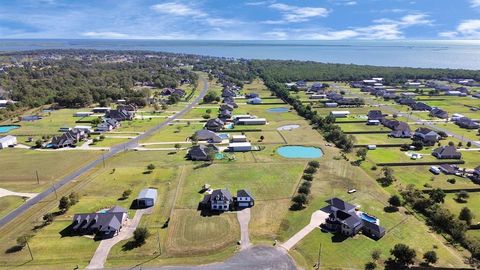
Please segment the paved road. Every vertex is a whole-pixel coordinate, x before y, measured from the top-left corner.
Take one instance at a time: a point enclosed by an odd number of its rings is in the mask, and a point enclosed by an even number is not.
[[[28,201],[1,219],[0,220],[0,228],[14,219],[26,211],[31,207],[42,200],[53,192],[63,186],[100,164],[105,160],[117,154],[127,150],[137,148],[139,141],[153,134],[159,130],[167,126],[177,118],[181,117],[188,112],[199,103],[208,90],[208,81],[203,78],[200,78],[204,85],[198,96],[188,105],[182,110],[178,112],[170,118],[135,138],[124,143],[111,147],[109,151],[105,153],[99,158],[93,161],[67,176],[63,178],[52,186],[52,187],[44,191]]]
[[[134,270],[132,269],[153,270],[240,270],[244,269],[253,270],[295,270],[297,269],[294,262],[286,252],[286,251],[279,248],[275,248],[266,246],[257,246],[242,250],[224,262],[198,266],[183,266],[149,267],[140,266],[127,269]]]
[[[442,131],[451,136],[461,141],[465,141],[466,139],[465,137],[452,132],[451,131],[435,125],[435,124],[431,123],[436,121],[428,122],[430,121],[422,119],[418,117],[405,112],[400,111],[388,105],[378,103],[370,98],[366,98],[370,104],[375,105],[382,109],[385,109],[390,112],[398,115],[400,114],[413,121],[418,122],[434,130]],[[336,84],[331,85],[338,90],[342,90],[346,92],[350,95],[365,99],[365,96],[358,95],[341,87]],[[480,147],[480,142],[470,140],[466,140],[471,142],[473,146]]]
[[[121,241],[131,238],[141,219],[143,215],[152,212],[152,208],[137,210],[133,219],[128,219],[127,222],[117,236],[112,238],[101,241],[94,254],[89,264],[85,269],[103,269],[105,263],[107,259],[109,253],[112,247]]]
[[[311,218],[310,223],[284,243],[280,245],[280,246],[288,251],[312,231],[316,228],[318,228],[325,220],[328,216],[328,213],[325,212],[321,210],[317,210],[312,214]]]
[[[237,211],[237,219],[240,225],[241,237],[241,248],[242,250],[246,249],[251,246],[249,236],[249,232],[248,228],[251,217],[251,213],[250,208],[246,208],[240,211]]]

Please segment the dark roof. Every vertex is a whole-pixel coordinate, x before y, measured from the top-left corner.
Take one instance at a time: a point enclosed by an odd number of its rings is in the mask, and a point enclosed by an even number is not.
[[[365,220],[363,220],[363,227],[369,230],[374,232],[376,235],[380,237],[384,235],[385,233],[385,228],[381,226],[376,224],[377,223],[372,223]]]
[[[214,151],[217,151],[217,148],[215,146],[211,145],[196,145],[191,147],[188,153],[191,159],[196,160],[206,160],[208,156],[208,152],[210,148],[211,149]]]
[[[240,190],[238,190],[237,193],[237,197],[249,197],[253,199],[255,198],[251,195],[250,191],[242,189]]]
[[[441,164],[439,167],[444,173],[449,174],[453,174],[457,171],[457,167],[453,165],[449,164]]]
[[[228,189],[216,189],[215,191],[214,189],[210,195],[210,199],[209,197],[210,202],[223,201],[231,201],[234,199],[228,190]]]
[[[217,142],[221,142],[222,140],[215,132],[208,130],[204,129],[196,132],[195,135],[198,141],[208,141]]]
[[[436,156],[438,158],[461,158],[461,153],[456,150],[455,146],[443,146],[438,148],[437,148],[433,151],[432,155]]]
[[[343,221],[343,223],[352,228],[356,227],[361,224],[361,219],[355,214],[350,214],[344,211],[340,210],[336,212],[337,219]]]
[[[433,132],[438,135],[437,133],[430,129],[425,127],[421,127],[417,129],[416,128],[415,132],[418,133],[425,135],[429,134],[429,133]]]
[[[332,206],[340,210],[347,211],[353,210],[357,207],[344,201],[336,197],[324,201],[330,204]]]
[[[379,120],[383,118],[383,115],[381,111],[379,110],[370,110],[368,113],[368,119],[371,120]]]
[[[118,230],[121,228],[123,215],[128,212],[123,208],[118,206],[114,206],[105,212],[99,213],[75,214],[73,218],[73,230],[97,230],[101,232],[105,231]]]

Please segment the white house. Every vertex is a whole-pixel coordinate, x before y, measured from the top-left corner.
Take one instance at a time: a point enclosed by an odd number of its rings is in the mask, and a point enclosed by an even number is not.
[[[325,99],[326,97],[326,95],[324,94],[313,94],[308,98],[311,99]]]
[[[250,142],[234,142],[229,144],[228,149],[233,152],[245,152],[250,151],[252,150],[252,146]]]
[[[331,115],[335,117],[336,118],[342,118],[346,117],[351,113],[348,111],[331,111],[330,114]]]
[[[0,149],[2,149],[7,148],[11,146],[15,146],[17,143],[17,138],[15,136],[7,135],[7,136],[0,138]]]
[[[451,120],[454,121],[455,121],[466,116],[463,115],[458,113],[454,113],[453,115],[452,113]]]
[[[338,103],[332,102],[327,102],[326,104],[325,102],[325,107],[330,108],[338,107]]]
[[[247,142],[247,137],[244,135],[232,135],[231,138],[231,142]]]

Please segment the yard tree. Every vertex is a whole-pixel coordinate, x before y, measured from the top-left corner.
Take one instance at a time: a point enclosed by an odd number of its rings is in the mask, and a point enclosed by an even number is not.
[[[131,195],[132,191],[131,189],[126,189],[128,190],[124,190],[122,194],[122,198],[125,199],[126,199]]]
[[[156,168],[154,164],[149,164],[147,167],[148,170],[152,171]]]
[[[377,268],[377,266],[375,262],[368,262],[367,264],[366,262],[364,269],[367,270],[373,270]]]
[[[367,151],[367,149],[362,147],[362,149],[361,147],[358,151],[357,149],[356,156],[359,157],[362,161],[366,159]]]
[[[320,163],[318,161],[314,160],[311,161],[310,162],[309,160],[308,165],[315,168],[319,168],[320,167]]]
[[[218,94],[216,92],[212,91],[208,91],[206,95],[204,96],[203,101],[205,103],[210,103],[214,101],[218,98]]]
[[[263,141],[265,138],[262,134],[260,137],[260,141]]]
[[[311,166],[307,167],[304,171],[304,173],[311,174],[316,173],[317,169],[314,167]]]
[[[306,180],[307,181],[312,181],[313,180],[313,176],[310,174],[303,174],[302,178]]]
[[[394,256],[396,262],[401,264],[404,265],[410,265],[414,263],[414,259],[416,258],[416,254],[415,250],[404,244],[399,243],[394,246],[390,251],[391,255]]]
[[[308,200],[307,201],[307,196],[304,194],[298,194],[292,198],[292,201],[297,204],[301,206],[305,205],[306,204]]]
[[[78,193],[74,192],[73,192],[69,194],[69,198],[71,206],[72,205],[74,205],[79,202],[79,197]]]
[[[60,197],[62,198],[60,199],[58,208],[63,212],[65,212],[70,208],[71,204],[70,199],[66,196],[62,196],[64,197]]]
[[[40,139],[39,139],[35,141],[35,144],[36,148],[42,148],[43,145],[43,141]]]
[[[466,202],[469,197],[469,195],[467,191],[463,190],[456,193],[456,199],[457,201],[462,203]]]
[[[312,184],[310,183],[312,182],[304,181],[303,181],[301,185],[302,186],[304,186],[310,188]]]
[[[373,249],[371,256],[374,261],[376,261],[380,259],[381,255],[381,250],[377,249],[375,249],[374,251]]]
[[[21,248],[25,247],[29,239],[30,239],[34,236],[30,235],[23,235],[18,237],[17,237],[16,241],[18,246],[22,247]]]
[[[177,143],[174,145],[174,146],[177,151],[181,149],[181,144]]]
[[[427,265],[431,264],[435,264],[438,260],[438,259],[437,255],[435,251],[426,251],[428,252],[424,253],[423,258],[427,264]]]
[[[468,141],[466,145],[469,149],[470,148],[472,144],[471,141]]]
[[[209,114],[213,111],[210,109],[206,109],[206,113]]]
[[[301,194],[309,195],[310,193],[310,187],[306,186],[300,186],[298,190],[298,193]]]
[[[434,189],[430,192],[430,199],[434,202],[439,203],[443,203],[446,195],[444,191],[442,189],[438,188]]]
[[[400,196],[396,195],[392,195],[389,199],[388,201],[391,206],[396,207],[400,207],[402,203],[401,200]]]
[[[472,221],[472,220],[474,217],[472,211],[467,207],[463,207],[460,212],[459,215],[459,219],[465,221],[467,225],[471,225]]]
[[[134,232],[134,240],[136,244],[140,245],[144,244],[146,240],[150,235],[150,233],[147,228],[143,227],[138,227],[140,228],[136,228]]]
[[[47,213],[43,216],[43,220],[45,224],[51,224],[53,222],[54,218],[53,214],[51,213]]]

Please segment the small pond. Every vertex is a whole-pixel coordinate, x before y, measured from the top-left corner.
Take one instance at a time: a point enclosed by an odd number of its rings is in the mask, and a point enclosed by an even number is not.
[[[0,126],[0,133],[6,133],[14,129],[16,129],[20,127],[19,125],[4,125]]]
[[[289,110],[289,108],[285,107],[274,107],[276,108],[271,108],[267,109],[267,112],[280,113],[288,112]]]
[[[277,149],[277,153],[282,156],[288,158],[319,158],[323,156],[323,153],[321,149],[316,147],[298,146],[282,146]]]

